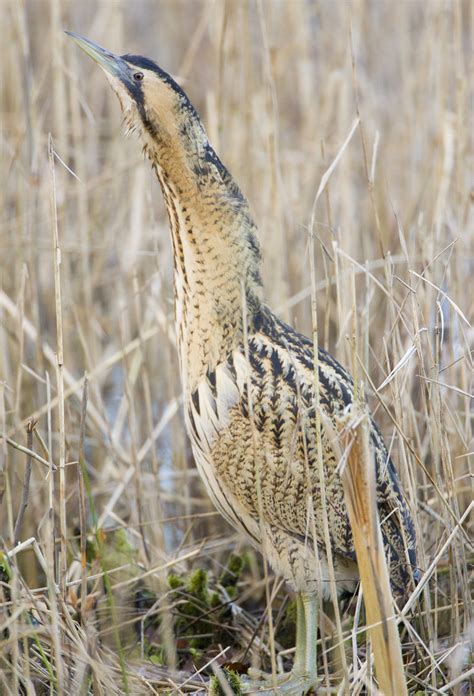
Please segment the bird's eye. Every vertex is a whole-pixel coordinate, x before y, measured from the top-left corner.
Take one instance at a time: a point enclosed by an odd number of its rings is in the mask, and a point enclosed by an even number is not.
[[[141,72],[135,72],[133,76],[134,80],[140,82],[138,81],[142,81],[144,78],[144,74]]]

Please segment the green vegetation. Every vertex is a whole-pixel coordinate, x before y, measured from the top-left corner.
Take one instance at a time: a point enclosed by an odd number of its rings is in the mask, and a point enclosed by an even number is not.
[[[230,669],[224,668],[223,671],[224,676],[230,688],[235,695],[236,696],[240,696],[242,693],[242,687],[239,675]],[[209,692],[209,696],[228,696],[223,689],[219,680],[216,676],[213,676],[210,681]]]

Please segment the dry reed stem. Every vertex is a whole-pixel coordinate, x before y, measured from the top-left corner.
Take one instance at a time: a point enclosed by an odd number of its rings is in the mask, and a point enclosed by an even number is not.
[[[388,696],[408,695],[396,618],[393,614],[393,606],[387,562],[385,555],[375,495],[375,471],[369,446],[368,419],[366,408],[355,405],[350,415],[353,424],[338,435],[342,436],[343,448],[347,453],[347,461],[341,473],[354,542],[359,572],[374,656],[376,673],[381,691]]]
[[[53,141],[50,133],[48,139],[48,153],[51,181],[51,219],[53,250],[53,265],[55,292],[56,329],[56,339],[57,343],[56,362],[58,400],[59,450],[59,525],[60,547],[59,560],[57,572],[57,582],[64,593],[65,589],[65,581],[67,569],[66,540],[67,533],[66,512],[66,473],[65,469],[66,463],[65,420],[64,387],[64,375],[63,370],[64,364],[62,302],[61,283],[61,251],[59,241],[59,235],[57,213],[57,201]]]

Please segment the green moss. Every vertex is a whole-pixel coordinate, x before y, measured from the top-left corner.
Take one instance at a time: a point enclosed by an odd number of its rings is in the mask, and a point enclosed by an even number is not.
[[[231,554],[226,567],[219,578],[219,583],[229,592],[229,588],[235,588],[240,578],[245,566],[245,560],[243,557],[236,554]]]
[[[198,568],[188,575],[173,573],[168,576],[168,585],[171,591],[170,598],[173,608],[175,638],[179,645],[178,654],[179,661],[182,665],[191,655],[196,665],[209,647],[232,641],[232,636],[226,627],[232,625],[232,613],[228,603],[229,596],[233,600],[237,595],[237,585],[246,562],[239,555],[231,554],[218,580],[204,568]],[[225,592],[221,591],[224,586]]]
[[[187,592],[205,604],[209,604],[208,579],[208,573],[204,569],[198,568],[189,578],[187,585]]]
[[[218,607],[221,603],[221,598],[218,592],[214,590],[210,595],[209,603],[210,607],[214,608]]]
[[[230,669],[223,668],[223,672],[228,684],[235,695],[240,696],[242,693],[242,683],[238,674]],[[209,690],[209,696],[226,696],[217,677],[213,676],[210,681]]]
[[[8,584],[11,581],[12,577],[11,569],[8,558],[4,552],[0,552],[0,580]]]
[[[181,577],[176,574],[171,573],[173,574],[169,574],[167,580],[168,580],[168,584],[171,589],[177,589],[181,588],[184,584],[184,582]]]
[[[159,650],[158,652],[153,653],[149,655],[149,659],[152,664],[159,666],[163,666],[165,663],[165,656],[163,650]]]

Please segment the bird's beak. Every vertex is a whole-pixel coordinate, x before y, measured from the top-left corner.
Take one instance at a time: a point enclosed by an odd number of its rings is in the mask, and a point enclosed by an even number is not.
[[[89,56],[104,69],[105,72],[126,82],[130,82],[129,68],[127,64],[121,57],[114,54],[103,48],[97,44],[73,32],[65,31],[79,46]]]

